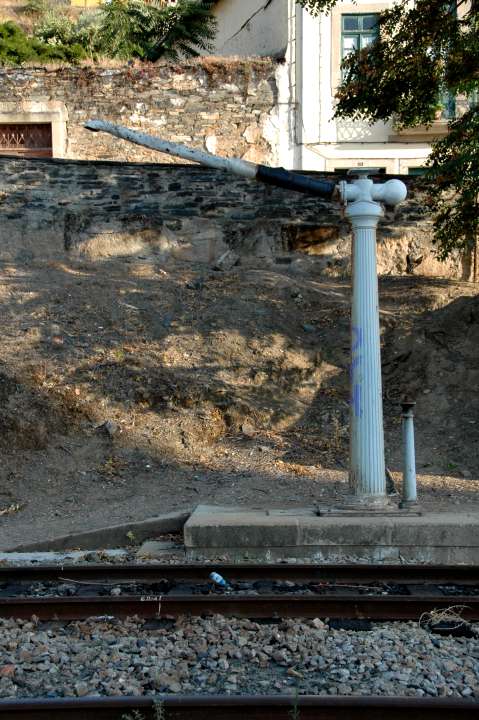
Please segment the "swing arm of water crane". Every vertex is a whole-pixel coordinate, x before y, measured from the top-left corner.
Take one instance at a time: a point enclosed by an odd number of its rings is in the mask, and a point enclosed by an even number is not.
[[[212,168],[224,170],[271,185],[290,190],[304,193],[330,201],[339,200],[338,187],[335,182],[320,180],[304,175],[288,171],[283,168],[273,168],[260,164],[256,164],[236,158],[224,158],[203,151],[192,149],[180,144],[167,141],[105,121],[97,120],[91,120],[85,123],[85,128],[92,131],[100,131],[108,133],[116,137],[151,149],[205,165]]]

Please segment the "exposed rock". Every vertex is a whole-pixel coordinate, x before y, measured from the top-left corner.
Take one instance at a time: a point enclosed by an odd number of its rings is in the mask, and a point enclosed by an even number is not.
[[[216,259],[213,264],[213,269],[223,271],[229,270],[236,265],[239,261],[239,255],[232,250],[227,250]]]

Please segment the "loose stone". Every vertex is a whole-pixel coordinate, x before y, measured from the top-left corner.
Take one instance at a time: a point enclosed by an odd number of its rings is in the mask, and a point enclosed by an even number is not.
[[[334,629],[321,620],[286,619],[274,626],[256,623],[246,619],[231,619],[218,616],[204,618],[179,618],[173,627],[153,627],[136,618],[124,621],[95,619],[47,628],[40,623],[0,619],[0,647],[2,651],[0,670],[0,698],[113,696],[169,693],[250,694],[289,693],[338,695],[383,695],[479,698],[479,642],[476,637],[466,638],[442,637],[439,645],[432,642],[433,636],[415,623],[376,624],[371,630],[354,632]]]

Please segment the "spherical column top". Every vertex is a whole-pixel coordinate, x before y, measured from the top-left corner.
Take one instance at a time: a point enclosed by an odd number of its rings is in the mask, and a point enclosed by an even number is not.
[[[381,202],[393,207],[404,200],[407,195],[407,189],[405,184],[401,181],[397,179],[392,179],[382,184],[374,184],[368,177],[361,177],[349,183],[343,181],[339,183],[339,189],[342,200],[346,203],[355,203],[359,201],[370,202]]]
[[[407,195],[407,189],[404,183],[397,179],[392,179],[381,185],[377,185],[373,186],[373,199],[382,201],[386,204],[392,206],[397,205],[405,199]],[[377,190],[382,191],[377,194]]]

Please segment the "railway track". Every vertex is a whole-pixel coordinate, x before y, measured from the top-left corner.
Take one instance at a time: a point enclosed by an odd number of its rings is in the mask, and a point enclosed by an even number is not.
[[[217,591],[208,580],[212,565],[152,565],[125,565],[6,567],[0,569],[0,617],[30,618],[33,614],[41,620],[74,620],[94,616],[124,617],[134,615],[147,619],[185,615],[221,614],[227,616],[263,618],[288,617],[376,620],[417,620],[422,614],[455,606],[462,606],[462,616],[469,621],[479,621],[479,569],[467,566],[451,567],[398,566],[218,565],[214,569],[229,580],[231,587],[228,591]]]
[[[240,581],[251,581],[269,579],[277,581],[307,582],[312,581],[334,581],[363,583],[377,581],[440,584],[451,583],[479,585],[479,567],[471,565],[437,566],[413,565],[362,565],[332,564],[324,565],[280,563],[276,564],[227,563],[207,564],[163,564],[157,563],[127,564],[87,563],[89,564],[6,566],[0,567],[0,584],[14,579],[19,582],[38,581],[55,581],[66,575],[74,580],[133,580],[153,582],[161,578],[171,581],[181,581],[204,582],[212,570],[231,580]]]
[[[314,617],[373,621],[418,619],[422,613],[459,605],[466,620],[479,620],[479,569],[472,567],[374,566],[250,565],[215,565],[213,569],[228,579],[232,588],[227,592],[217,592],[208,579],[213,565],[103,565],[0,567],[0,617],[28,618],[35,614],[40,621],[81,619],[94,616],[124,617],[130,615],[161,620],[183,615],[220,614],[253,618]],[[462,720],[479,717],[479,700],[467,698],[342,697],[320,696],[196,696],[166,695],[155,705],[152,697],[100,697],[17,700],[0,700],[0,720],[138,720],[319,720]],[[66,592],[76,592],[75,596],[62,596]]]
[[[479,702],[472,700],[425,698],[300,696],[296,698],[280,696],[244,696],[236,697],[214,696],[201,697],[185,696],[167,696],[159,703],[145,697],[102,698],[0,701],[0,720],[123,720],[130,718],[141,720],[213,720],[296,720],[387,720],[458,720],[472,720],[479,716]]]

